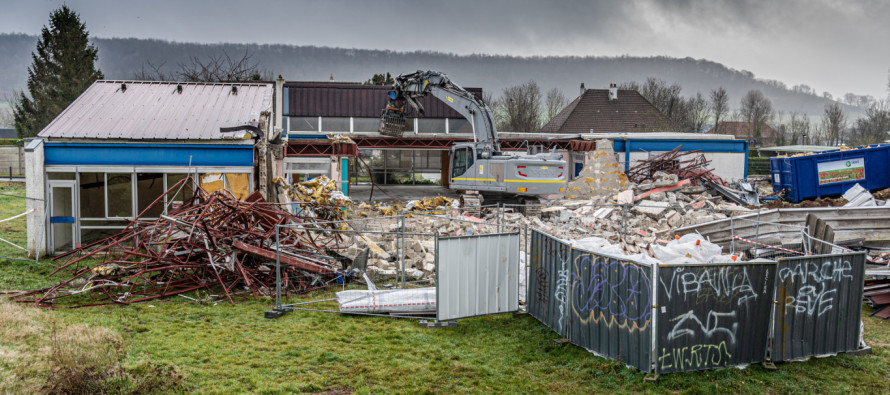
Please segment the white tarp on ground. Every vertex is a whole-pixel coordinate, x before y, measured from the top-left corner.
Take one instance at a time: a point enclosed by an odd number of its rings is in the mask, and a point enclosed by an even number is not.
[[[336,297],[341,312],[380,313],[403,313],[436,312],[436,287],[426,287],[424,288],[388,290],[349,290],[337,292]]]
[[[606,239],[598,237],[591,237],[578,240],[569,240],[568,242],[571,246],[593,252],[612,256],[621,259],[625,259],[648,264],[677,264],[700,263],[726,263],[733,262],[739,258],[722,254],[722,248],[718,245],[712,243],[697,234],[685,234],[678,239],[669,241],[665,246],[654,243],[651,247],[651,254],[647,253],[628,254],[621,245],[609,243]]]

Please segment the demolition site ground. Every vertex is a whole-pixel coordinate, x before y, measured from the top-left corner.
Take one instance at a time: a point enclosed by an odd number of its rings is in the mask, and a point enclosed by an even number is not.
[[[657,392],[724,393],[851,392],[874,393],[890,391],[890,322],[868,317],[874,309],[863,306],[864,339],[873,349],[873,354],[855,357],[843,355],[805,362],[779,364],[776,372],[759,366],[663,375],[656,383],[644,380],[645,375],[618,362],[604,359],[574,345],[558,342],[558,334],[528,315],[505,314],[461,320],[456,327],[434,329],[418,327],[417,321],[299,311],[271,321],[261,317],[274,301],[267,298],[211,302],[200,291],[188,293],[192,299],[168,298],[130,305],[48,310],[0,297],[0,393],[67,392],[114,393],[274,393],[297,392],[319,393],[510,392]],[[52,270],[50,259],[33,262],[0,259],[0,293],[49,287],[61,279],[47,276]],[[17,244],[25,244],[24,219],[0,223],[2,237]],[[0,195],[0,219],[24,212],[24,200]],[[289,300],[293,302],[331,298],[332,291],[317,291]],[[24,188],[17,184],[0,183],[0,194],[24,196]],[[18,256],[19,252],[4,243],[0,248],[0,256]]]

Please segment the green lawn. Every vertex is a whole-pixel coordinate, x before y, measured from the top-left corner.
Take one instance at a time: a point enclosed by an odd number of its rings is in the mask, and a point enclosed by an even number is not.
[[[271,305],[269,300],[205,305],[178,298],[125,307],[48,310],[24,309],[30,316],[17,324],[48,322],[43,329],[85,324],[97,331],[111,331],[100,339],[121,339],[123,368],[130,372],[140,371],[149,362],[173,368],[184,377],[184,391],[206,393],[358,392],[362,393],[469,392],[602,392],[777,393],[800,392],[837,393],[845,392],[880,393],[890,392],[890,323],[865,316],[866,340],[875,349],[872,355],[857,357],[842,356],[778,365],[778,371],[770,372],[757,365],[746,368],[662,375],[656,384],[643,380],[643,374],[569,344],[556,344],[557,335],[530,316],[502,315],[461,320],[456,328],[431,329],[418,327],[416,321],[295,311],[277,320],[265,320],[262,315]],[[6,335],[7,344],[0,344],[0,393],[23,391],[15,377],[26,372],[38,383],[50,374],[48,369],[14,367],[12,355],[41,355],[39,349],[51,340],[32,328],[33,337]],[[54,279],[45,279],[49,262],[34,263],[0,260],[0,290],[15,290],[50,285]],[[24,211],[24,201],[0,196],[0,219]],[[24,242],[24,221],[0,224],[3,237]],[[0,184],[0,192],[24,195],[23,187]],[[0,305],[0,336],[3,332],[3,311],[13,311]],[[0,256],[15,253],[5,246],[0,248]],[[154,386],[157,393],[170,391]]]

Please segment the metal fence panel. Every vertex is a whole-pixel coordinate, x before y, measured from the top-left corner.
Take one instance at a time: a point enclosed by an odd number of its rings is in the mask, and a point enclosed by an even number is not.
[[[618,360],[647,372],[651,370],[652,285],[652,267],[631,261],[622,260],[578,249],[572,249],[569,299],[570,305],[568,337],[573,343],[606,357]]]
[[[656,322],[656,372],[663,373],[708,369],[761,362],[766,354],[776,266],[775,262],[761,263],[742,262],[730,264],[687,265],[675,266],[660,265],[658,269],[658,288]]]
[[[865,263],[865,253],[822,255],[783,259],[778,262],[775,317],[773,324],[772,361],[784,361],[805,357],[851,351],[858,348],[859,342]]]
[[[510,233],[438,238],[437,297],[438,301],[437,320],[441,321],[514,311],[518,311],[519,255],[519,246],[520,238],[518,233]]]
[[[553,237],[533,229],[530,236],[529,272],[527,294],[528,310],[530,314],[555,331],[562,337],[566,337],[566,329],[567,323],[566,316],[568,297],[568,285],[571,249],[569,245]]]

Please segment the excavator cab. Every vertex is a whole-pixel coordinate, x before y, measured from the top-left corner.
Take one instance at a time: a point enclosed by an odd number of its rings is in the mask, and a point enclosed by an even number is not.
[[[382,113],[378,132],[385,135],[399,137],[405,129],[407,118],[405,114],[405,107],[406,101],[401,95],[394,91],[388,92],[389,103]]]

